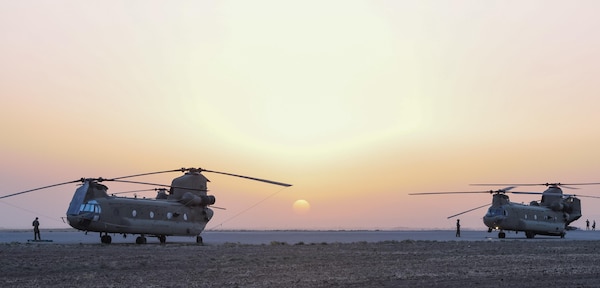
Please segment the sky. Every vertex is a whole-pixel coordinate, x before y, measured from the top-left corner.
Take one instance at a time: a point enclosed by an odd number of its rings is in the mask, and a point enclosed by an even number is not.
[[[600,66],[599,1],[281,1],[269,0],[243,1],[0,1],[0,190],[0,196],[86,177],[113,177],[188,167],[196,167],[290,183],[288,188],[208,172],[210,194],[215,195],[218,208],[206,229],[453,229],[455,220],[446,217],[491,202],[490,194],[412,196],[408,193],[440,191],[474,191],[503,188],[470,186],[474,183],[565,183],[600,182],[600,117],[597,111],[600,106]],[[30,229],[33,218],[39,217],[43,228],[69,227],[62,220],[77,185],[69,184],[0,200],[0,228]],[[600,198],[582,200],[583,218],[574,224],[582,227],[585,219],[600,219]],[[463,229],[483,229],[484,208],[460,216]],[[181,172],[143,177],[134,180],[168,184]],[[580,186],[565,193],[600,196],[600,186]],[[107,183],[110,193],[147,188],[129,184]],[[534,195],[509,195],[514,202],[540,200]],[[518,187],[522,191],[544,191],[545,186]],[[309,202],[310,210],[298,209],[297,200]],[[137,197],[155,197],[154,192],[139,193]]]

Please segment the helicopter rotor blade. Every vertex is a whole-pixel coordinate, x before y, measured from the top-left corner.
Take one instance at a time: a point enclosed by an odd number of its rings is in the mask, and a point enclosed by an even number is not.
[[[103,181],[111,181],[118,182],[135,184],[148,185],[154,186],[167,187],[183,189],[189,190],[200,191],[207,191],[209,190],[203,189],[197,189],[186,187],[173,186],[169,185],[153,183],[136,181],[125,180],[105,179],[100,179]]]
[[[31,192],[48,188],[74,183],[81,182],[85,179],[81,178],[80,179],[66,182],[55,184],[37,188],[24,191],[7,195],[1,196],[0,195],[0,199],[6,198],[14,196]]]
[[[143,189],[137,190],[125,191],[113,193],[109,193],[112,195],[124,194],[140,192],[155,191],[156,191],[161,188],[155,188],[151,189]]]
[[[591,196],[587,195],[573,194],[563,194],[563,196],[581,197],[588,198],[593,198],[600,199],[600,196]]]
[[[410,193],[407,195],[431,195],[450,194],[479,194],[486,193],[484,194],[492,193],[495,191],[489,190],[487,191],[465,191],[445,192],[435,192],[415,193]]]
[[[179,168],[181,169],[177,169],[161,171],[145,173],[131,175],[112,178],[112,180],[116,180],[120,179],[131,178],[135,177],[151,175],[158,174],[176,172],[184,172],[190,170],[189,168]]]
[[[252,177],[240,175],[229,173],[216,171],[203,169],[202,168],[198,168],[199,170],[203,172],[207,172],[225,175],[243,178],[251,180],[263,182],[267,183],[281,186],[288,187],[292,186],[292,184],[290,184],[263,179]]]
[[[572,187],[568,187],[568,186],[572,186],[593,185],[600,185],[600,182],[596,182],[576,183],[559,183],[561,182],[550,183],[546,182],[548,183],[533,183],[511,184],[480,184],[482,183],[476,184],[470,184],[470,186],[502,186],[506,185],[521,186],[558,186],[573,189],[577,189],[579,188]]]
[[[488,203],[489,204],[487,204],[474,208],[468,210],[454,215],[448,216],[447,219],[448,219],[464,214],[475,210],[480,209],[487,206],[488,206],[492,205]]]
[[[572,186],[576,185],[578,186],[589,185],[600,185],[600,183],[596,182],[597,183],[592,182],[590,183],[556,183],[556,185],[565,187],[563,186],[567,185],[568,186]],[[552,185],[551,183],[550,185]]]
[[[465,191],[445,192],[435,192],[415,193],[410,193],[407,195],[430,195],[449,194],[479,194],[486,193],[484,194],[505,193],[514,193],[508,191],[516,187],[514,187],[510,186],[503,189],[494,190],[480,191]]]
[[[561,188],[574,189],[581,189],[579,188],[570,186],[569,184],[569,186],[562,184],[557,186],[560,186]]]
[[[231,176],[243,178],[267,183],[287,187],[293,186],[290,184],[269,180],[246,176],[235,174],[229,173],[210,170],[199,168],[180,168],[177,169],[161,171],[145,173],[131,175],[113,178],[109,180],[117,180],[134,177],[150,175],[166,173],[175,172],[183,172],[195,170],[202,172],[207,172],[226,175]]]
[[[541,192],[523,192],[517,191],[513,191],[509,193],[516,194],[522,194],[537,195],[541,195],[545,193]],[[547,193],[546,195],[548,195]]]

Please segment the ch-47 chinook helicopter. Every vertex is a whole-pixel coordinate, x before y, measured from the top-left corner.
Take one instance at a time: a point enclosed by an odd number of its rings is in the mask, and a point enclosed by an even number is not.
[[[570,224],[581,217],[581,201],[576,197],[600,198],[600,197],[570,194],[564,194],[560,187],[575,189],[574,185],[600,185],[600,183],[580,183],[574,184],[547,183],[543,184],[512,184],[512,186],[497,190],[481,191],[451,192],[410,193],[409,195],[461,194],[484,193],[492,194],[492,203],[482,220],[488,228],[488,233],[498,229],[498,238],[506,238],[506,231],[525,232],[526,238],[532,238],[536,235],[544,235],[564,237]],[[509,201],[507,193],[518,194],[542,194],[541,201],[531,201],[529,205]],[[549,187],[543,192],[525,192],[509,191],[518,186],[533,186],[542,185]],[[487,204],[447,217],[448,219],[488,206]],[[471,184],[475,186],[503,186],[507,184]]]
[[[207,194],[207,182],[211,182],[200,172],[208,172],[243,178],[288,187],[293,185],[284,183],[228,173],[208,170],[200,168],[182,168],[174,170],[146,173],[108,179],[102,178],[83,178],[71,181],[33,189],[0,197],[2,199],[47,188],[79,182],[83,183],[75,192],[66,213],[68,224],[76,229],[88,232],[100,232],[101,243],[110,244],[112,239],[109,233],[126,235],[130,234],[139,235],[136,239],[136,244],[146,244],[146,235],[157,237],[161,243],[166,243],[166,236],[196,236],[196,242],[201,244],[203,240],[200,234],[213,216],[213,210],[208,207],[215,203],[215,197]],[[167,189],[156,189],[158,193],[155,199],[124,197],[109,195],[107,191],[108,187],[101,183],[106,181],[121,182],[166,187],[170,188],[167,195]],[[185,174],[172,180],[171,185],[165,185],[134,181],[123,179],[167,172],[185,172]]]

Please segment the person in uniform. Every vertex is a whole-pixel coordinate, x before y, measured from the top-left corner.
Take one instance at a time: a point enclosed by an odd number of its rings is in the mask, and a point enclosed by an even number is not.
[[[38,220],[38,217],[36,217],[32,224],[32,225],[34,228],[34,240],[41,240],[40,232],[39,227],[40,224]]]
[[[460,219],[457,219],[456,224],[456,237],[461,237],[460,234]]]

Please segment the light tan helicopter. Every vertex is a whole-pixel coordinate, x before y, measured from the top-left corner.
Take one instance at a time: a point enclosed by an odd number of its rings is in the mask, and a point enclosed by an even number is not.
[[[166,243],[166,236],[196,236],[196,242],[202,244],[203,240],[200,234],[205,228],[215,212],[208,207],[215,203],[215,197],[207,194],[207,182],[211,182],[200,172],[208,172],[243,178],[288,187],[293,185],[268,180],[199,168],[183,168],[179,169],[139,174],[108,179],[100,178],[83,178],[67,182],[42,187],[3,196],[0,199],[6,198],[47,188],[80,182],[83,184],[76,189],[67,211],[66,216],[69,225],[76,229],[88,232],[99,232],[101,243],[109,244],[113,241],[109,234],[121,234],[125,237],[128,234],[140,235],[136,238],[136,244],[145,244],[147,235],[157,237],[161,243]],[[131,197],[122,197],[107,193],[108,187],[101,183],[109,181],[149,185],[161,187],[170,187],[169,191],[164,188],[159,190],[155,199]],[[165,185],[134,181],[123,179],[169,172],[185,172],[185,174],[172,180],[171,185]]]
[[[524,232],[527,238],[532,238],[536,235],[544,235],[565,237],[567,230],[572,228],[568,225],[581,217],[581,201],[576,197],[600,198],[600,197],[570,194],[564,194],[560,187],[578,189],[570,186],[581,185],[600,185],[600,183],[578,183],[574,184],[547,183],[543,184],[508,184],[512,186],[497,190],[481,191],[451,192],[410,193],[409,195],[463,194],[492,193],[492,203],[482,220],[488,228],[488,233],[498,229],[498,238],[506,238],[506,231]],[[519,194],[542,194],[541,201],[531,201],[529,205],[510,201],[506,193]],[[548,187],[544,192],[525,192],[509,191],[518,186],[533,186],[542,185]],[[486,204],[448,217],[448,219],[485,207],[490,205]],[[477,186],[503,186],[507,184],[471,184]]]

